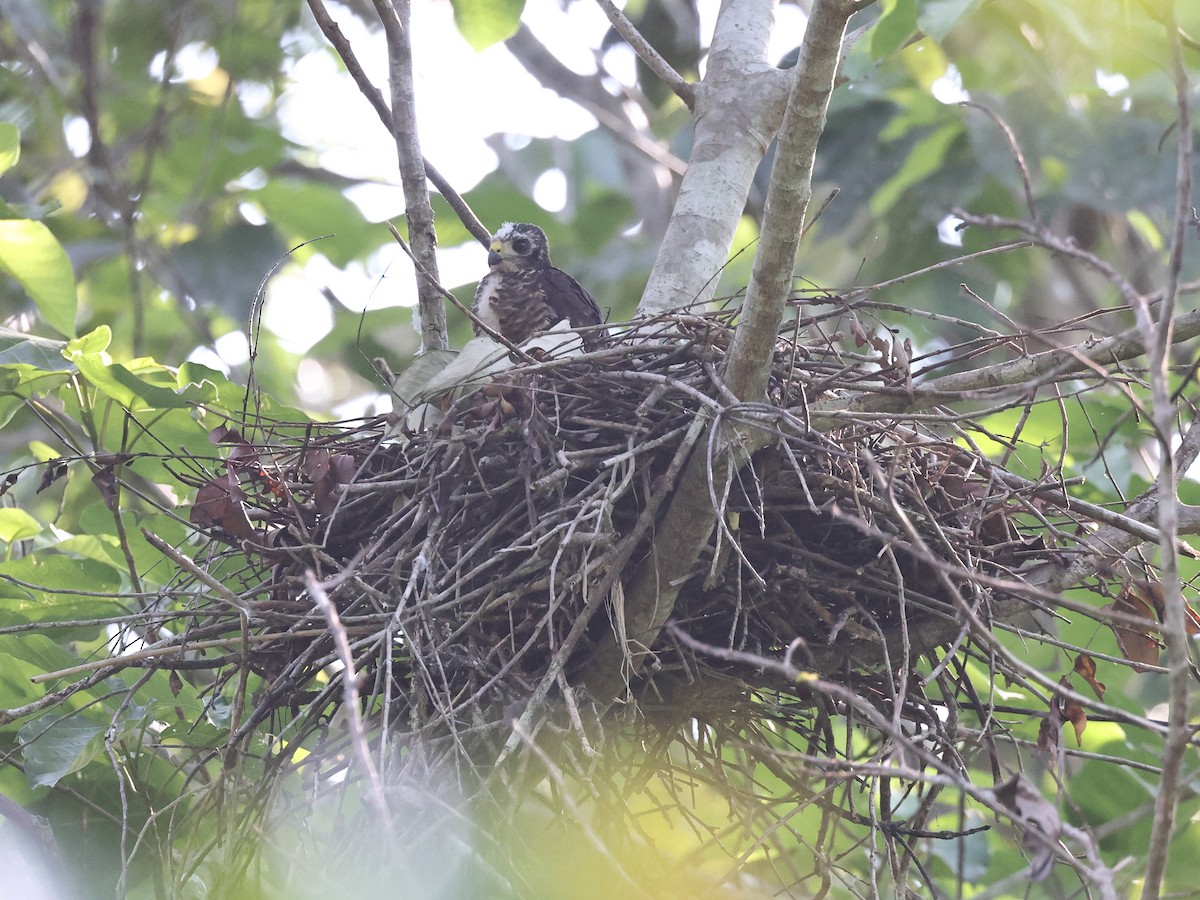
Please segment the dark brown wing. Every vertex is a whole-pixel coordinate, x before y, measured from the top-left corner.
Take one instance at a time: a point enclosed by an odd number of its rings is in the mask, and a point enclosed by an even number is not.
[[[572,277],[559,269],[552,267],[541,271],[542,280],[543,298],[555,317],[554,322],[566,318],[572,327],[583,327],[601,324],[603,317],[594,297]]]

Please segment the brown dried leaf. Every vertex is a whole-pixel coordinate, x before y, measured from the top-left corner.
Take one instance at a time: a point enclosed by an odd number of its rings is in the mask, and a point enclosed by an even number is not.
[[[329,450],[323,449],[308,450],[304,453],[301,463],[302,470],[313,483],[318,483],[328,475],[330,460]]]
[[[1154,635],[1157,631],[1151,603],[1144,599],[1127,585],[1110,609],[1114,612],[1146,620],[1149,624],[1141,626],[1114,621],[1109,623],[1120,650],[1136,669],[1143,665],[1157,665],[1160,657],[1160,646]]]
[[[189,515],[189,522],[199,526],[223,525],[226,514],[226,509],[232,499],[239,500],[244,496],[233,473],[228,472],[216,477],[198,489],[195,501]]]
[[[98,461],[104,461],[105,465],[92,476],[92,480],[99,491],[103,500],[110,510],[115,511],[119,487],[116,469],[129,458],[124,455],[113,455],[98,458]]]
[[[1086,729],[1087,721],[1086,713],[1081,705],[1073,699],[1065,696],[1057,696],[1053,704],[1060,708],[1061,717],[1072,723],[1075,732],[1078,746],[1081,746],[1082,733]],[[1072,688],[1070,676],[1065,675],[1060,678],[1060,685],[1068,690]]]
[[[1165,612],[1165,601],[1161,583],[1157,581],[1141,580],[1127,582],[1125,590],[1132,591],[1146,604],[1153,607],[1160,623],[1164,620]],[[1200,616],[1185,600],[1185,625],[1188,636],[1194,636],[1200,634]]]
[[[330,476],[335,483],[343,485],[351,483],[358,469],[358,463],[352,455],[345,453],[340,453],[333,456],[330,461]]]
[[[35,493],[40,493],[45,490],[66,474],[68,469],[66,460],[61,459],[56,459],[49,462],[46,469],[43,474]]]
[[[1096,675],[1097,670],[1095,662],[1088,654],[1082,653],[1076,657],[1074,664],[1074,671],[1086,680],[1099,699],[1103,699],[1106,687],[1103,683],[1097,680]]]
[[[241,541],[253,540],[255,533],[254,529],[249,520],[245,505],[241,500],[232,498],[225,504],[220,525],[226,533]]]
[[[2,496],[15,485],[18,479],[18,473],[12,472],[7,475],[2,484],[0,484],[0,496]],[[43,475],[43,480],[46,478]]]

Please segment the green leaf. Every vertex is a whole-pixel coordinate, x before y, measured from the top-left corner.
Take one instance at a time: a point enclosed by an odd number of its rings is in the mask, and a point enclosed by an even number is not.
[[[883,13],[871,30],[868,38],[871,57],[877,60],[888,58],[903,47],[908,40],[917,30],[917,14],[915,0],[885,0]]]
[[[149,378],[175,384],[178,377],[165,368],[145,359],[130,361],[128,366],[111,362],[107,352],[75,352],[73,341],[67,351],[68,357],[76,364],[80,371],[94,386],[128,410],[133,412],[151,409],[188,409],[215,399],[217,395],[216,386],[208,381],[185,383],[178,391],[169,386],[152,383]]]
[[[45,635],[36,633],[0,636],[0,651],[5,659],[19,659],[35,667],[39,673],[53,672],[77,665],[79,660]]]
[[[887,212],[908,189],[920,183],[940,169],[952,144],[963,133],[959,123],[952,123],[937,129],[916,144],[897,173],[879,188],[870,201],[870,210],[879,217]]]
[[[66,342],[33,336],[0,326],[0,366],[19,365],[32,367],[45,372],[65,371],[69,368],[63,361],[62,351],[66,346]]]
[[[982,4],[982,0],[921,0],[917,12],[917,23],[922,33],[936,41],[942,41],[963,18],[971,14]]]
[[[452,0],[455,21],[462,35],[477,52],[509,37],[516,32],[524,6],[524,0]]]
[[[20,153],[20,147],[19,132],[16,126],[7,122],[0,122],[0,174],[15,166],[19,159]]]
[[[96,756],[100,749],[104,726],[78,716],[56,718],[44,716],[26,723],[18,732],[27,777],[31,787],[53,786],[65,776],[81,769]]]
[[[0,512],[0,541],[11,543],[15,541],[25,540],[35,536],[43,530],[40,523],[24,510],[15,508],[2,508]]]
[[[77,295],[73,270],[67,255],[57,240],[44,224],[28,220],[10,219],[0,221],[0,270],[8,273],[24,288],[37,307],[46,323],[60,333],[69,337],[74,335],[77,306]]]

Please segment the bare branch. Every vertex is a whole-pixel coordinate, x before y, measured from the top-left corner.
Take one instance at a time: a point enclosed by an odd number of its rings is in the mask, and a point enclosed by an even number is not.
[[[360,92],[375,110],[377,115],[389,134],[393,133],[392,115],[382,94],[370,81],[340,28],[327,11],[322,0],[307,0],[309,8],[320,29],[342,60]],[[487,246],[490,240],[490,234],[462,197],[427,159],[423,159],[425,174],[454,211],[468,231],[483,245]]]
[[[602,127],[647,157],[678,175],[685,171],[686,165],[663,143],[636,128],[622,110],[622,101],[604,90],[598,78],[580,75],[561,63],[523,23],[514,35],[505,41],[505,45],[525,68],[545,86],[582,107],[594,116]]]
[[[356,667],[346,631],[342,624],[336,607],[313,572],[309,570],[304,573],[305,588],[327,622],[343,669],[340,675],[343,691],[342,709],[346,712],[349,726],[351,744],[367,779],[367,798],[386,830],[390,833],[392,826],[380,776],[369,751],[358,693]]]
[[[410,0],[373,0],[387,39],[389,62],[389,81],[391,86],[392,130],[395,140],[405,199],[410,244],[428,277],[418,271],[417,278],[422,346],[425,351],[448,348],[445,308],[442,297],[435,286],[438,276],[436,256],[436,230],[426,182],[425,168],[417,131],[409,24]]]
[[[752,275],[725,371],[726,381],[735,395],[744,400],[757,400],[763,397],[787,297],[791,291],[796,255],[812,191],[811,181],[817,145],[824,128],[846,26],[856,8],[853,0],[817,0],[813,6],[795,69],[793,85],[782,123],[768,193],[761,234]]]
[[[695,110],[695,94],[693,86],[677,73],[667,60],[661,56],[624,14],[611,0],[596,0],[614,28],[649,68],[682,100],[689,110]]]
[[[1156,795],[1143,895],[1144,900],[1158,900],[1178,805],[1183,758],[1194,732],[1189,724],[1190,644],[1186,626],[1186,604],[1182,595],[1175,538],[1179,526],[1176,460],[1172,446],[1175,412],[1170,393],[1169,372],[1170,349],[1173,342],[1174,312],[1180,278],[1192,188],[1193,139],[1189,103],[1190,90],[1172,5],[1165,12],[1177,106],[1177,163],[1174,229],[1167,281],[1154,332],[1145,334],[1148,344],[1152,339],[1150,372],[1156,436],[1160,449],[1161,468],[1157,478],[1160,573],[1165,608],[1162,631],[1169,674],[1169,729],[1164,747],[1162,778]]]

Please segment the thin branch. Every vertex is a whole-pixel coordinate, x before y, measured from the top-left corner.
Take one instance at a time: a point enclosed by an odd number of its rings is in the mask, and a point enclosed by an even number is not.
[[[421,153],[416,120],[416,106],[410,37],[410,0],[373,0],[387,40],[391,91],[392,128],[405,198],[409,240],[415,255],[423,264],[417,275],[421,346],[426,351],[448,348],[445,308],[442,296],[435,286],[438,279],[436,252],[437,240],[433,211],[430,204],[423,157]]]
[[[382,94],[369,79],[340,28],[329,14],[322,0],[307,0],[308,5],[320,29],[342,60],[360,92],[375,110],[377,115],[389,134],[393,133],[392,114]],[[467,230],[485,247],[490,243],[490,234],[461,195],[450,184],[428,159],[423,159],[425,174],[454,211]]]
[[[811,181],[817,146],[825,126],[826,114],[847,24],[856,7],[851,0],[815,0],[803,39],[792,88],[780,131],[754,267],[724,375],[733,394],[744,400],[755,401],[763,398],[786,302],[791,289],[796,255],[812,191]]]
[[[389,836],[393,830],[381,779],[367,744],[366,733],[359,702],[356,668],[346,631],[340,620],[337,608],[311,569],[304,572],[305,588],[326,620],[343,669],[340,675],[343,691],[342,708],[347,716],[351,744],[367,779],[367,800],[374,809]]]
[[[1002,131],[1008,143],[1022,181],[1028,212],[1033,222],[1040,224],[1040,219],[1037,210],[1032,185],[1032,178],[1024,155],[1012,129],[1000,115],[985,105],[975,101],[968,101],[960,102],[961,106],[977,109],[989,116]]]
[[[1157,478],[1159,530],[1161,534],[1159,572],[1165,606],[1162,633],[1169,672],[1169,729],[1164,748],[1162,777],[1156,796],[1143,893],[1144,900],[1158,900],[1178,806],[1183,758],[1194,732],[1189,722],[1190,642],[1186,627],[1186,606],[1181,589],[1175,541],[1178,525],[1176,460],[1172,448],[1175,412],[1170,394],[1169,367],[1174,321],[1173,317],[1181,272],[1192,185],[1193,138],[1189,105],[1190,90],[1172,4],[1166,7],[1166,21],[1177,106],[1177,165],[1173,239],[1165,290],[1153,333],[1146,334],[1148,344],[1152,339],[1150,372],[1155,429],[1160,451],[1161,467]]]
[[[695,93],[693,85],[676,72],[667,60],[661,56],[617,6],[609,0],[596,0],[597,4],[605,13],[613,27],[630,46],[647,67],[682,100],[689,110],[695,110]]]

